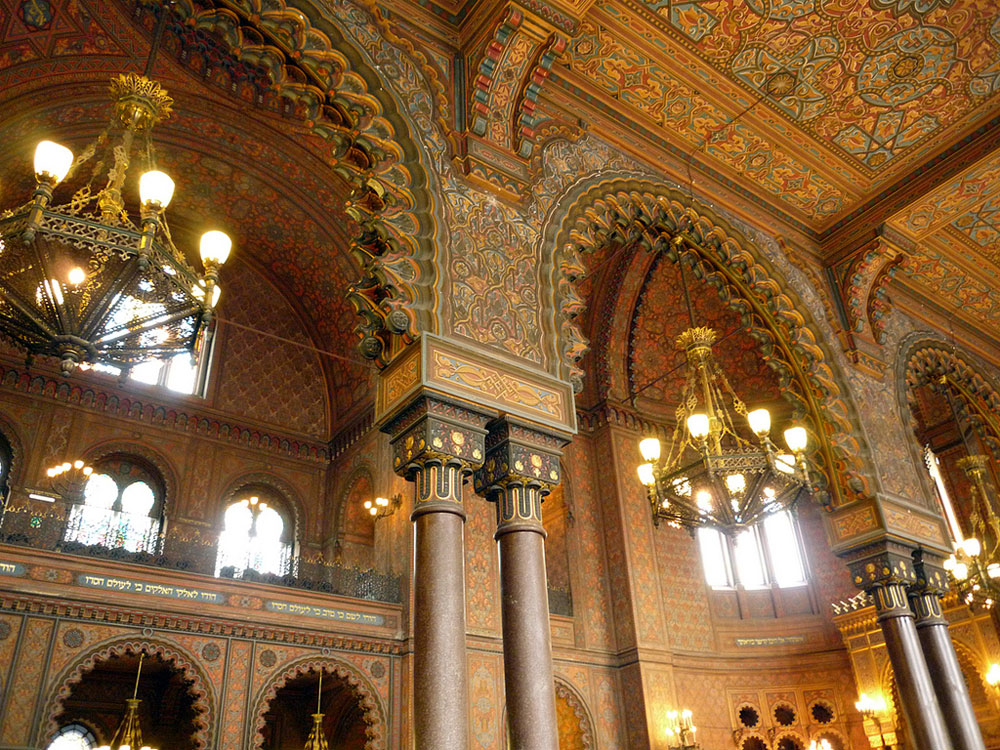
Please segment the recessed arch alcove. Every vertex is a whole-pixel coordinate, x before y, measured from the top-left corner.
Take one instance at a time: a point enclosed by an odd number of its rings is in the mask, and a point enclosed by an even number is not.
[[[743,327],[743,335],[752,338],[758,357],[774,371],[784,397],[796,415],[808,420],[817,444],[815,457],[828,481],[829,502],[836,506],[872,492],[873,464],[858,430],[857,414],[844,377],[812,317],[782,275],[755,245],[716,212],[682,192],[651,181],[610,177],[576,187],[552,216],[545,235],[555,255],[548,284],[555,310],[552,336],[558,335],[563,375],[573,380],[584,397],[628,402],[635,394],[630,355],[634,341],[631,334],[650,272],[662,263],[681,264],[690,278],[706,284]]]

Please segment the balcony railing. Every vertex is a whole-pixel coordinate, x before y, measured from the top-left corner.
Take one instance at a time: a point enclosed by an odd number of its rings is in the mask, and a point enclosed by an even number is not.
[[[159,546],[160,519],[79,504],[71,506],[62,541],[88,546],[92,545],[114,548],[121,548],[130,552],[142,552],[155,555]]]
[[[218,565],[217,537],[185,537],[168,528],[167,533],[161,536],[159,523],[154,519],[155,526],[129,526],[132,535],[124,534],[113,516],[129,515],[100,510],[110,516],[102,518],[79,513],[78,507],[51,506],[51,510],[23,507],[7,507],[0,523],[0,542],[38,549],[207,575],[217,572],[219,577],[240,579],[249,582],[283,586],[339,596],[396,604],[402,601],[401,577],[368,569],[342,566],[322,559],[291,558],[287,575],[262,573],[250,567],[237,568],[235,564],[254,565],[252,560],[242,559],[223,566]],[[292,556],[292,545],[284,545],[283,555]],[[121,541],[127,537],[135,542],[126,547]]]

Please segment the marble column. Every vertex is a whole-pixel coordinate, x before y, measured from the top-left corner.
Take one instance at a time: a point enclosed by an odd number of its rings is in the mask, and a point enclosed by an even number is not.
[[[499,550],[505,683],[510,746],[519,750],[559,750],[544,550],[545,531],[542,522],[542,499],[560,479],[559,449],[565,444],[560,437],[543,432],[511,417],[505,417],[490,424],[485,464],[475,475],[477,492],[496,504],[497,528],[495,535]]]
[[[882,541],[857,552],[850,567],[855,584],[863,587],[874,599],[878,623],[882,631],[894,675],[902,711],[915,747],[921,750],[954,750],[942,713],[917,633],[914,615],[908,604],[906,587],[915,583],[917,578],[912,559],[913,549],[894,542]]]
[[[918,553],[915,557],[918,582],[909,589],[911,607],[915,613],[916,629],[948,732],[955,750],[986,750],[968,690],[948,628],[948,623],[941,610],[941,598],[948,590],[947,578],[943,569],[925,556]]]
[[[485,425],[493,414],[483,414],[446,399],[423,394],[381,428],[391,435],[394,470],[414,483],[414,500],[411,518],[414,524],[413,613],[413,729],[415,750],[460,749],[468,746],[468,689],[466,649],[464,535],[465,511],[462,498],[463,477],[483,462]]]

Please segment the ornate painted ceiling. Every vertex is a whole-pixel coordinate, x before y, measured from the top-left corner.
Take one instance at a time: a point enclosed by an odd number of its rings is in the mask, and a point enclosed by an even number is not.
[[[523,169],[531,170],[529,135],[538,149],[550,138],[590,132],[625,149],[673,181],[778,236],[822,277],[823,265],[837,281],[844,330],[877,344],[892,291],[911,298],[910,313],[953,317],[975,332],[1000,328],[1000,242],[997,167],[1000,156],[1000,4],[976,0],[511,0],[507,3],[383,0],[390,26],[416,42],[446,81],[466,69],[466,85],[448,86],[452,111],[441,118],[466,131],[463,167],[476,178],[484,175],[468,163],[501,146],[528,157]],[[517,167],[493,157],[494,173],[484,180],[517,196]],[[503,76],[530,76],[520,119],[508,119],[517,87]],[[854,358],[872,364],[866,345],[853,342]],[[875,294],[875,300],[857,300],[858,291]]]

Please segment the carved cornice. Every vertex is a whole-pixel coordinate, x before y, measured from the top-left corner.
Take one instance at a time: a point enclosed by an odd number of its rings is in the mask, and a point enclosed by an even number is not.
[[[181,632],[189,632],[222,637],[233,637],[346,651],[356,651],[394,656],[402,654],[406,648],[404,642],[375,637],[365,638],[329,634],[323,632],[247,624],[217,618],[195,617],[161,613],[151,610],[72,602],[32,596],[5,593],[0,595],[0,611],[55,617],[74,620],[103,622],[115,625],[150,628]]]

